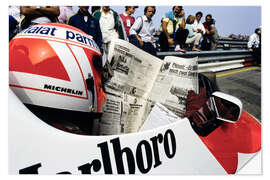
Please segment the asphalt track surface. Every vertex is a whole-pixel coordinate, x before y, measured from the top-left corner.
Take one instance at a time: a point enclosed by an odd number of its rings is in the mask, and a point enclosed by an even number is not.
[[[219,87],[222,92],[232,95],[238,98],[242,101],[243,107],[246,111],[255,117],[260,121],[261,121],[261,68],[259,67],[247,67],[245,68],[237,69],[228,71],[220,72],[216,74],[217,78],[217,82]]]

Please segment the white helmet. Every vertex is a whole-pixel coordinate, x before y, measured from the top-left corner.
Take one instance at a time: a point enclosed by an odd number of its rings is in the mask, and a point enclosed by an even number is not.
[[[32,26],[24,30],[12,39],[9,45],[9,86],[24,104],[31,107],[42,107],[54,110],[65,110],[75,112],[100,112],[105,101],[105,95],[101,86],[101,75],[99,70],[102,65],[101,52],[91,36],[78,29],[68,25],[49,23],[47,24],[40,24]]]

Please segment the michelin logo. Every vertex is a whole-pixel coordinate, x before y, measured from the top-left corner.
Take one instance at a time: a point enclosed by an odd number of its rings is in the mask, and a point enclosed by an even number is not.
[[[83,91],[76,90],[68,88],[57,86],[45,84],[44,87],[45,90],[51,90],[59,92],[67,93],[69,94],[82,96],[83,95]]]

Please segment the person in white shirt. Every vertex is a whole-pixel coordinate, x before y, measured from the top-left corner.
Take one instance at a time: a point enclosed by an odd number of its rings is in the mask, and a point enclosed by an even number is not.
[[[95,18],[99,19],[100,27],[102,34],[102,49],[103,49],[105,54],[107,55],[108,53],[109,46],[111,42],[111,40],[115,38],[124,39],[123,30],[121,22],[117,13],[111,9],[110,10],[110,6],[102,6],[100,10],[96,10],[93,15]]]
[[[156,49],[154,46],[154,37],[153,35],[155,31],[155,28],[152,19],[156,11],[156,10],[155,6],[146,6],[144,10],[144,16],[137,18],[132,26],[129,31],[130,35],[129,41],[133,44],[147,52],[155,56],[157,55],[156,53]]]
[[[202,23],[200,21],[203,15],[202,12],[197,12],[195,16],[196,18],[193,24],[192,23],[193,28],[197,33],[201,33],[202,35],[206,33],[204,32],[206,32],[204,27]]]
[[[257,65],[260,65],[261,63],[261,29],[259,28],[257,28],[253,34],[249,37],[249,42],[248,40],[247,46],[249,50],[252,54],[257,63]]]
[[[202,38],[201,38],[197,47],[199,48],[200,46],[200,44],[203,38],[203,36],[206,32],[206,31],[203,25],[200,20],[201,20],[202,16],[203,18],[203,13],[199,11],[200,12],[197,12],[195,16],[196,18],[193,24],[192,25],[193,28],[195,32],[200,33],[201,33],[202,37],[201,35]]]

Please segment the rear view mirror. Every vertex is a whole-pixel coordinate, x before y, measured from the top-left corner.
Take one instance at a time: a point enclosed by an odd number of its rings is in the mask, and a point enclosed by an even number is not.
[[[225,94],[221,92],[216,91],[215,90],[210,97],[198,110],[194,112],[188,117],[190,121],[191,125],[193,129],[198,135],[203,137],[208,135],[224,123],[224,121],[232,123],[235,123],[239,118],[241,114],[242,110],[242,105],[241,101],[237,98],[227,94]]]
[[[242,105],[241,101],[237,98],[233,96],[221,92],[215,91],[217,92],[212,93],[212,97],[210,98],[214,106],[217,116],[216,118],[223,121],[235,123],[239,118],[242,112]]]

